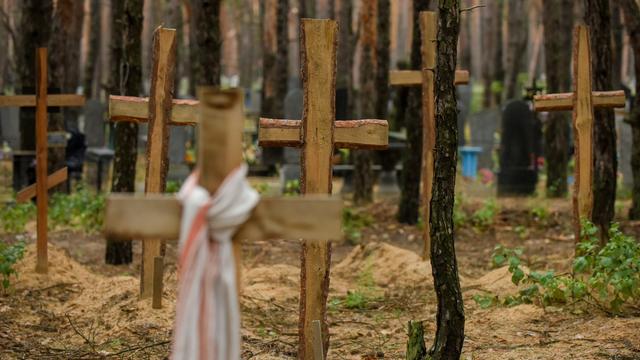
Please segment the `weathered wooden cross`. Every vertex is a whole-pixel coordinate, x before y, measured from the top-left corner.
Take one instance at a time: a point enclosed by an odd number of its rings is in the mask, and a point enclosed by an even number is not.
[[[48,135],[47,128],[48,124],[47,111],[47,106],[58,107],[77,107],[84,106],[85,100],[84,96],[73,94],[47,94],[48,73],[47,48],[38,48],[36,54],[36,95],[0,96],[0,107],[36,107],[35,127],[36,137],[36,184],[28,186],[17,194],[17,202],[25,202],[36,196],[37,212],[37,257],[36,272],[43,273],[48,272],[47,237],[47,221],[48,189],[53,187],[67,180],[67,167],[60,169],[49,175],[47,166],[48,148]]]
[[[176,36],[175,29],[160,28],[154,31],[153,60],[151,79],[150,98],[144,98],[124,96],[110,96],[109,103],[109,116],[112,121],[148,122],[147,162],[146,166],[145,193],[162,193],[165,189],[169,163],[168,156],[169,134],[169,125],[194,125],[197,118],[197,102],[193,100],[173,100],[174,82],[176,62]],[[154,258],[162,255],[162,241],[149,239],[143,242],[140,290],[140,298],[148,298],[152,296],[153,288]]]
[[[437,25],[437,13],[423,10],[420,14],[420,25],[422,37],[421,54],[423,71],[413,70],[391,71],[389,79],[392,86],[422,86],[423,147],[422,192],[423,222],[424,226],[423,235],[423,259],[430,259],[430,203],[432,195],[434,168],[435,133],[436,128],[435,119],[435,76]],[[454,84],[459,85],[469,83],[469,72],[465,70],[456,70]]]
[[[357,120],[335,121],[335,91],[336,71],[337,23],[331,20],[319,20],[303,19],[301,26],[301,75],[303,83],[303,101],[304,107],[302,120],[288,120],[260,119],[259,142],[260,146],[279,146],[302,147],[301,156],[301,191],[305,194],[330,194],[332,189],[332,158],[334,147],[350,148],[385,149],[388,145],[388,125],[386,120]],[[307,241],[310,237],[305,237],[302,250],[301,300],[299,358],[312,358],[313,320],[321,320],[325,354],[328,346],[326,307],[329,285],[330,259],[330,244],[326,241]]]
[[[594,108],[613,108],[625,106],[625,96],[624,91],[606,91],[600,92],[592,91],[592,79],[590,45],[588,29],[585,25],[578,25],[574,31],[573,70],[574,92],[568,93],[538,95],[534,97],[534,111],[560,111],[573,110],[574,144],[576,163],[575,168],[574,209],[575,241],[580,242],[580,222],[582,218],[590,219],[593,211],[593,195],[592,191],[593,169],[593,145],[592,140],[593,134]]]
[[[341,214],[342,204],[340,200],[326,196],[317,196],[304,198],[263,198],[253,212],[251,217],[234,237],[234,252],[239,275],[241,255],[239,240],[249,239],[280,238],[296,240],[303,238],[341,239],[342,235],[341,228]],[[242,95],[240,91],[233,90],[221,91],[210,88],[202,88],[199,92],[200,97],[199,146],[198,167],[200,174],[199,183],[213,195],[228,174],[242,163],[242,141],[243,123]],[[141,239],[157,239],[174,240],[179,237],[181,212],[181,205],[174,196],[159,194],[134,195],[130,194],[114,194],[107,199],[105,219],[105,232],[113,236]],[[154,290],[154,304],[159,303],[160,291]]]

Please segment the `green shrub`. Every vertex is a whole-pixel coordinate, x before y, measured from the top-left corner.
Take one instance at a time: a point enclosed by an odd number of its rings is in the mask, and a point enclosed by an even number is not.
[[[16,204],[6,206],[0,210],[0,222],[2,225],[2,230],[6,233],[12,234],[25,232],[26,223],[35,218],[36,212],[36,207],[31,201],[26,203]]]
[[[14,267],[14,266],[19,260],[23,258],[25,250],[25,243],[21,241],[13,244],[9,244],[0,242],[0,275],[2,275],[2,284],[3,292],[6,292],[10,285],[10,280],[12,276],[17,276],[17,272]]]
[[[471,222],[475,228],[480,230],[484,230],[488,229],[492,224],[493,226],[498,210],[498,206],[496,201],[492,198],[485,202],[482,207],[474,212],[471,217]]]
[[[52,196],[48,211],[50,223],[49,224],[52,229],[63,227],[67,227],[82,230],[88,233],[98,232],[102,227],[104,214],[105,198],[104,194],[94,194],[83,187],[79,187],[71,194],[57,193]]]
[[[342,221],[343,231],[345,235],[346,239],[349,244],[354,245],[360,242],[362,235],[361,230],[366,227],[370,225],[373,221],[370,215],[369,215],[363,211],[358,211],[352,208],[344,207],[342,214]]]
[[[501,304],[509,306],[524,303],[538,302],[544,306],[580,301],[592,302],[606,309],[618,313],[624,304],[634,303],[640,300],[640,244],[633,238],[622,233],[618,224],[612,224],[609,233],[610,240],[603,248],[599,244],[598,227],[585,220],[582,224],[581,236],[582,240],[577,249],[578,256],[573,261],[573,273],[558,275],[553,270],[543,271],[531,271],[527,275],[521,267],[522,249],[509,249],[500,245],[496,246],[492,259],[495,266],[509,265],[509,271],[512,275],[512,283],[523,286],[517,294],[505,297]],[[490,300],[491,295],[480,295],[473,298],[482,307],[499,303],[496,295],[494,300]]]

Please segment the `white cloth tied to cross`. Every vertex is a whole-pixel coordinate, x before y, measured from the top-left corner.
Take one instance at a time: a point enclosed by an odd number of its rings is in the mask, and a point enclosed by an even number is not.
[[[179,280],[172,357],[176,360],[206,359],[211,360],[233,360],[240,359],[240,316],[236,283],[236,272],[231,240],[238,227],[248,220],[252,210],[259,201],[259,195],[246,181],[247,166],[243,164],[228,175],[215,194],[211,197],[208,191],[198,185],[198,174],[194,173],[187,180],[179,192],[178,197],[183,206],[179,245]]]

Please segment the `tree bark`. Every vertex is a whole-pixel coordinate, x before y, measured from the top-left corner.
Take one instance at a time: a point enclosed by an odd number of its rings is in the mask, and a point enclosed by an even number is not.
[[[351,114],[353,107],[353,65],[354,43],[354,35],[352,26],[353,0],[338,0],[338,12],[337,16],[339,25],[339,34],[337,68],[336,89],[347,89],[347,108]]]
[[[316,10],[316,1],[314,0],[299,0],[299,6],[300,18],[315,18]]]
[[[85,97],[90,98],[94,98],[99,97],[100,91],[99,82],[100,84],[100,78],[95,71],[101,67],[97,64],[101,60],[99,56],[101,39],[100,24],[100,0],[91,0],[90,5],[90,16],[88,53],[84,71],[84,82],[83,89]]]
[[[378,101],[376,91],[376,52],[377,38],[376,29],[377,1],[371,1],[362,3],[360,19],[360,32],[362,48],[361,64],[360,69],[360,90],[361,118],[374,118],[377,110],[376,103]],[[354,150],[354,203],[360,205],[368,203],[373,200],[373,187],[372,152],[369,150]]]
[[[609,0],[611,15],[611,21],[612,39],[611,43],[612,49],[612,73],[611,77],[615,88],[621,88],[622,84],[622,63],[623,41],[623,26],[621,20],[621,15],[619,2],[616,0]]]
[[[391,43],[390,39],[391,23],[391,7],[390,0],[378,0],[377,21],[377,38],[376,59],[377,63],[376,72],[376,91],[377,95],[375,116],[380,119],[388,119],[388,106],[390,90],[389,81],[390,59],[390,49]]]
[[[140,96],[142,91],[141,39],[143,22],[143,0],[124,0],[112,2],[112,45],[110,93],[119,95]],[[130,122],[117,122],[114,127],[115,135],[114,140],[115,152],[113,169],[112,192],[135,192],[135,179],[137,156],[137,142],[138,128],[137,124]],[[105,258],[106,264],[125,264],[132,262],[132,252],[131,241],[118,241],[121,239],[107,239],[107,245]]]
[[[510,1],[506,3],[508,10],[507,21],[508,25],[505,70],[503,101],[518,97],[518,76],[523,65],[527,44],[528,37],[527,14],[528,2],[524,0],[519,1]]]
[[[289,10],[289,0],[278,0],[277,7],[276,32],[277,42],[277,51],[276,72],[275,77],[276,81],[275,86],[275,95],[273,103],[274,109],[278,118],[284,117],[284,100],[287,94],[288,86],[288,82],[289,54],[288,50],[289,46],[288,18]]]
[[[191,45],[191,57],[193,69],[192,71],[193,75],[192,80],[196,85],[216,86],[220,86],[221,70],[221,54],[222,40],[220,32],[220,0],[191,0],[192,18],[192,24],[191,31],[193,34],[193,42]]]
[[[567,59],[571,59],[572,39],[572,24],[573,0],[544,0],[543,11],[545,61],[547,82],[547,89],[549,93],[571,92],[571,64]],[[567,178],[569,155],[569,140],[570,120],[571,116],[569,112],[549,112],[544,132],[545,142],[545,155],[547,166],[546,196],[550,198],[565,197],[568,191]]]
[[[58,0],[53,15],[53,27],[50,42],[49,62],[50,76],[50,86],[58,89],[63,93],[75,93],[80,81],[79,75],[80,71],[80,48],[84,11],[84,2],[69,0]],[[60,111],[49,115],[48,132],[58,132],[67,129],[77,129],[78,108],[63,107]],[[48,164],[48,171],[52,172],[66,166],[65,147],[54,147],[49,149]]]
[[[594,109],[593,135],[594,166],[593,187],[594,209],[591,220],[599,227],[602,244],[608,240],[608,230],[615,213],[615,204],[617,169],[616,129],[613,109]],[[589,27],[591,46],[593,81],[593,90],[602,91],[613,90],[613,85],[611,61],[612,56],[611,43],[611,17],[609,5],[609,0],[585,0],[585,22]]]
[[[421,87],[411,87],[408,92],[407,108],[404,122],[406,127],[407,139],[407,145],[404,153],[403,164],[403,168],[401,180],[401,196],[397,218],[399,222],[407,224],[416,224],[418,219],[420,203],[420,179],[422,163],[422,104]],[[429,10],[429,0],[413,0],[413,29],[411,55],[411,70],[421,70],[422,63],[421,54],[421,39],[419,21],[419,12]]]
[[[278,0],[265,0],[261,2],[263,20],[262,27],[263,34],[262,38],[263,42],[263,67],[262,65],[263,79],[261,109],[262,116],[273,118],[277,118],[282,117],[276,107],[276,98],[278,85],[277,66],[278,38],[277,34],[278,20]]]
[[[434,360],[451,359],[460,359],[464,338],[465,317],[455,252],[453,215],[456,175],[458,138],[456,90],[454,83],[455,71],[457,60],[457,43],[459,30],[460,5],[459,0],[439,0],[439,10],[437,44],[436,72],[435,77],[436,125],[435,171],[430,213],[431,231],[431,260],[435,291],[438,299],[437,312],[437,326],[434,344],[430,350],[430,354]]]
[[[630,42],[634,57],[634,67],[636,80],[635,89],[636,94],[631,112],[628,117],[627,122],[631,125],[632,131],[632,143],[631,164],[633,177],[632,200],[632,204],[629,213],[630,220],[640,220],[640,94],[640,63],[640,8],[635,0],[621,0],[619,4],[622,10],[625,26],[630,38]]]
[[[35,79],[36,49],[39,47],[47,47],[51,36],[51,25],[53,6],[52,0],[24,0],[20,2],[21,4],[21,19],[19,27],[19,33],[18,44],[16,44],[16,52],[17,58],[16,65],[18,74],[19,84],[24,94],[35,94]],[[20,141],[22,150],[35,150],[35,108],[22,108],[20,112]]]

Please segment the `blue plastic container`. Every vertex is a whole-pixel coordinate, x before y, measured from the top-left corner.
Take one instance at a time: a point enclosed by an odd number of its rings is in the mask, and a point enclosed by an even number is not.
[[[462,158],[462,175],[467,178],[476,179],[478,168],[478,154],[482,151],[481,147],[464,146],[459,148],[460,153]]]

